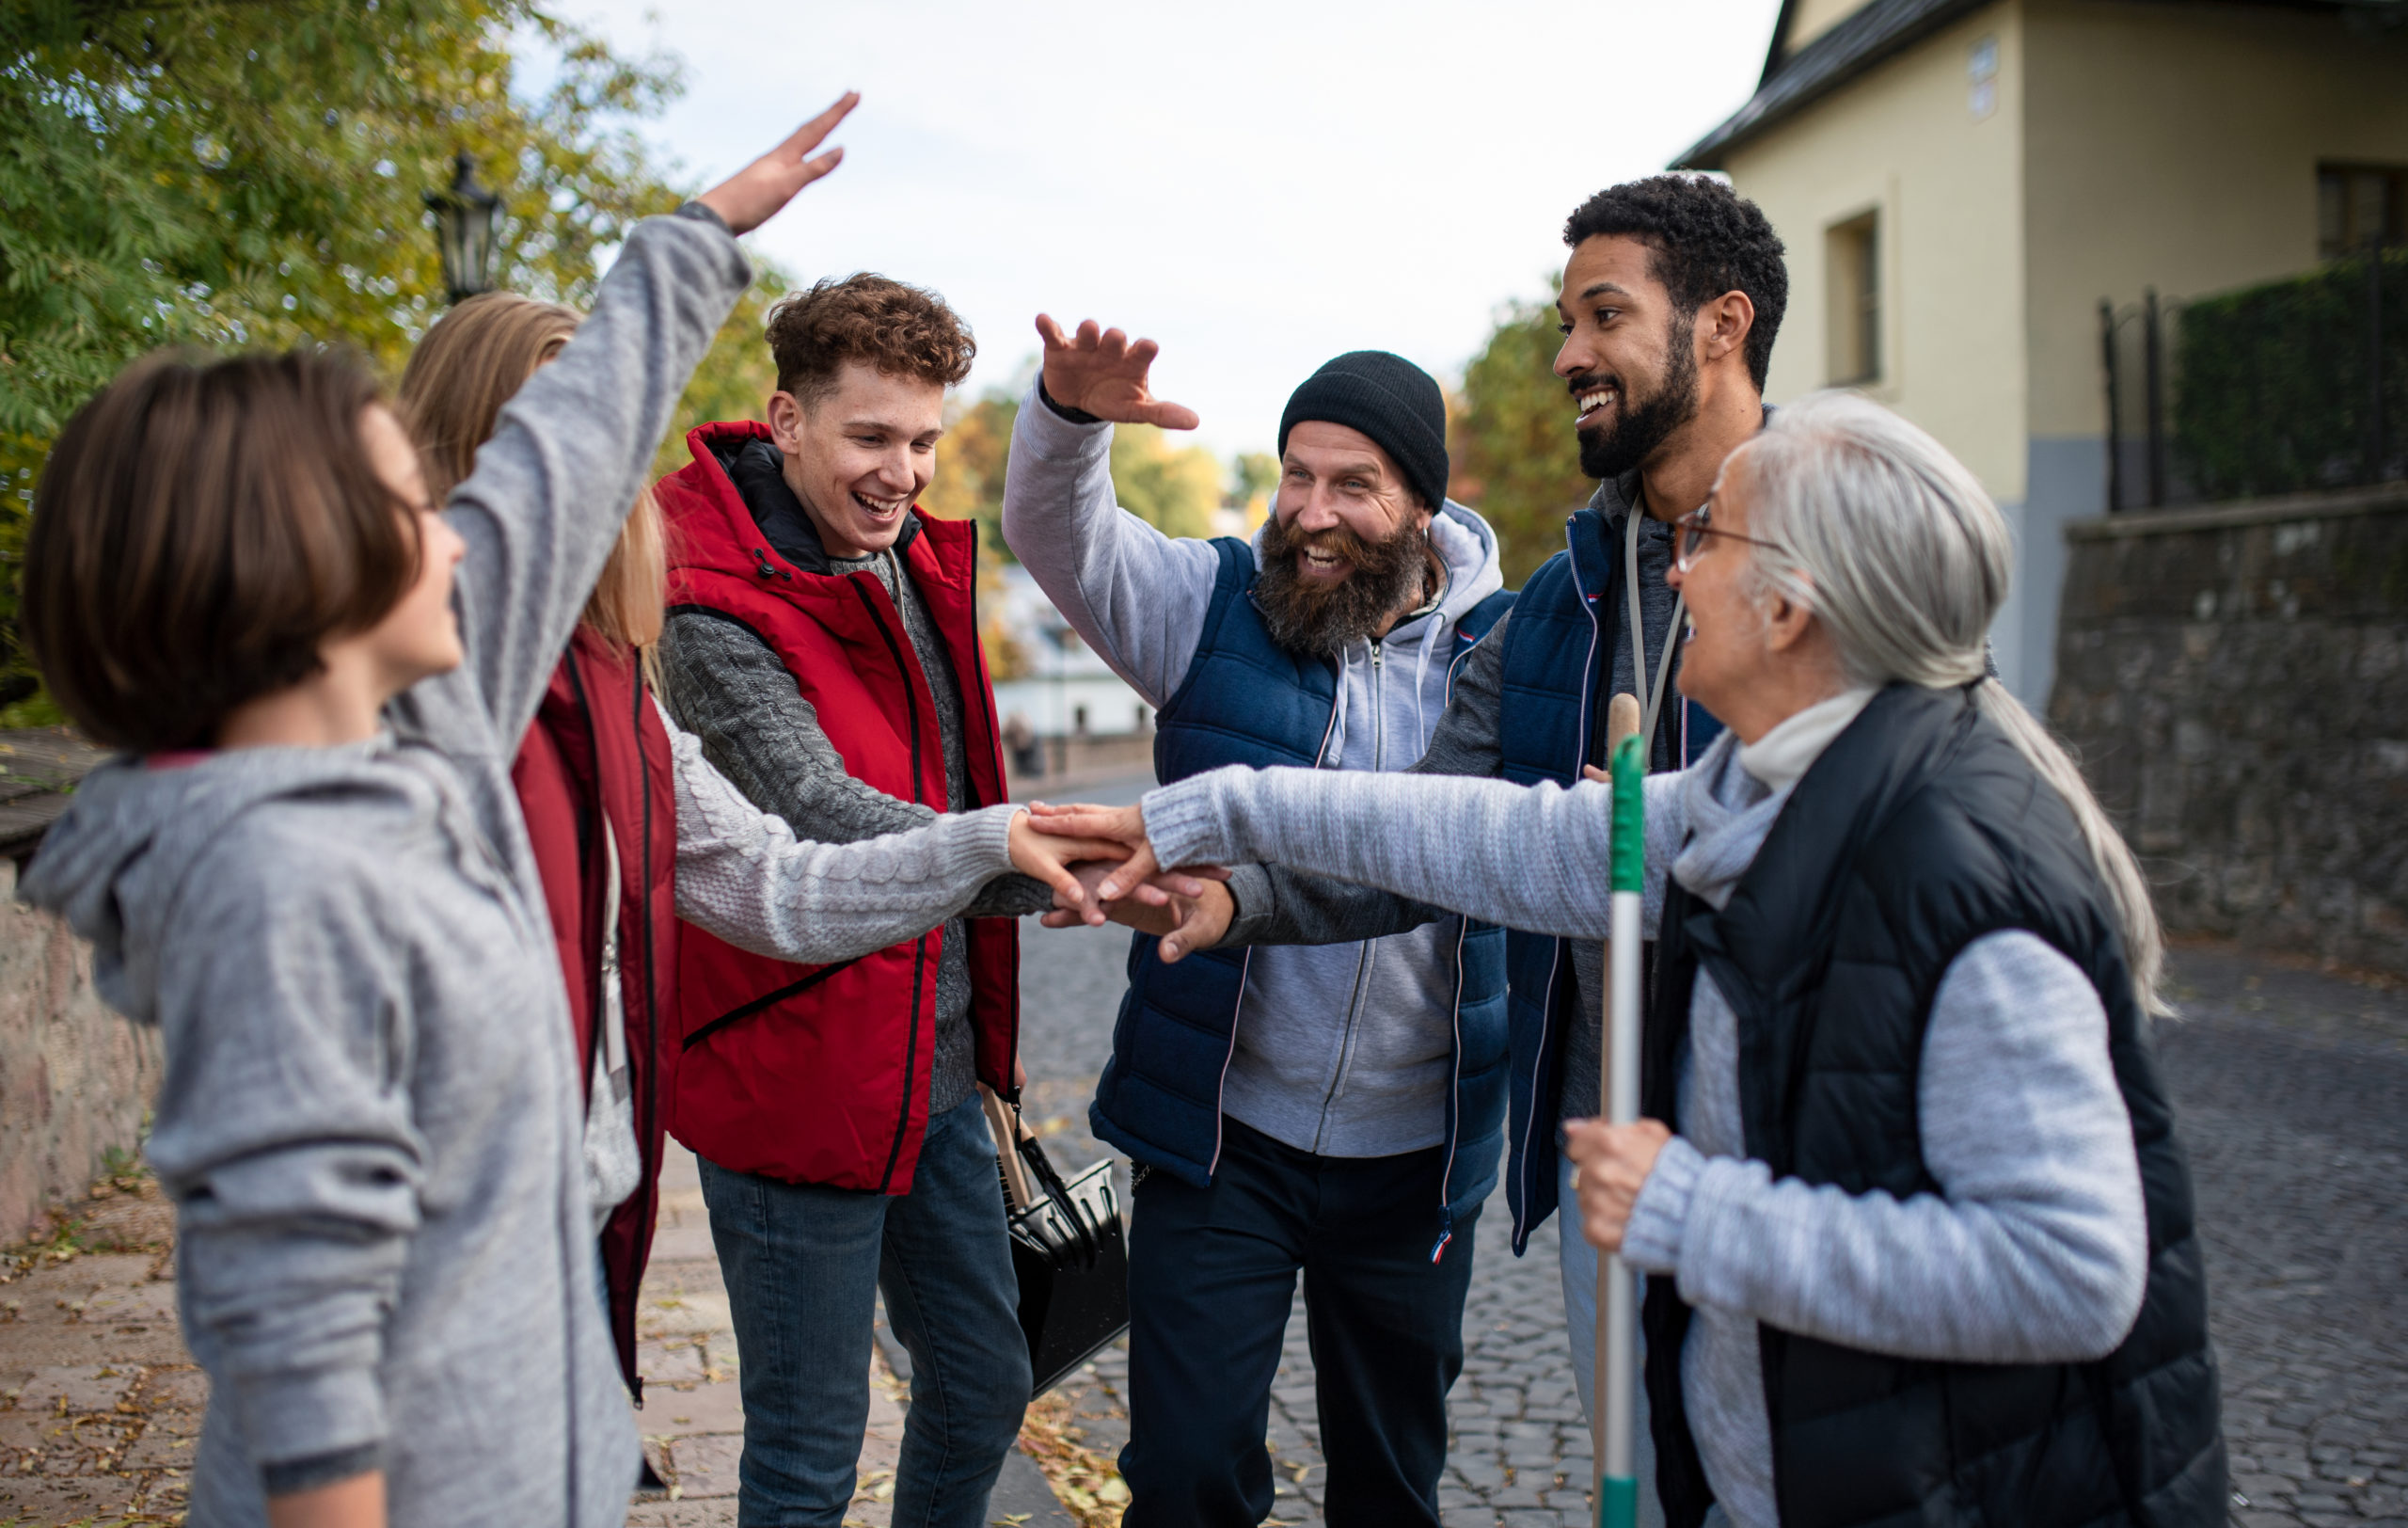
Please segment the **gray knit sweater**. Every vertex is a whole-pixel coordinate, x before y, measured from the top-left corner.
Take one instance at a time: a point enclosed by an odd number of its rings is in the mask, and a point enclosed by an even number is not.
[[[1754,1336],[1759,1323],[1885,1354],[1970,1362],[2079,1361],[2112,1352],[2136,1318],[2146,1281],[2147,1236],[2136,1152],[2107,1050],[2103,1008],[2076,965],[2031,934],[2007,930],[1974,942],[1947,967],[1931,1011],[1917,1092],[1922,1150],[1942,1193],[1900,1200],[1774,1179],[1765,1164],[1746,1158],[1738,1122],[1735,1019],[1706,973],[1696,983],[1674,1139],[1657,1158],[1628,1231],[1626,1255],[1644,1271],[1671,1276],[1700,1314],[1683,1355],[1684,1396],[1711,1485],[1740,1528],[1772,1528],[1771,1451]],[[1530,788],[1460,778],[1230,768],[1149,793],[1143,807],[1156,852],[1169,864],[1282,857],[1509,926],[1589,941],[1608,933],[1609,787]],[[1709,901],[1728,894],[1788,799],[1745,773],[1735,738],[1725,736],[1693,769],[1647,780],[1647,927],[1654,931],[1667,869]]]

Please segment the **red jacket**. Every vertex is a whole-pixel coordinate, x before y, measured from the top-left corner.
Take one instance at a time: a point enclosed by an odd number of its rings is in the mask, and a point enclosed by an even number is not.
[[[589,1085],[603,1004],[600,986],[609,856],[601,836],[611,834],[619,859],[618,958],[630,1085],[643,1173],[638,1186],[603,1228],[601,1249],[610,1295],[610,1322],[626,1384],[642,1396],[635,1349],[635,1302],[653,1238],[664,1122],[657,1061],[666,1041],[666,977],[676,971],[679,931],[673,891],[676,847],[675,800],[669,740],[632,654],[580,626],[570,642],[512,769],[542,881],[577,1028],[581,1079]]]
[[[850,962],[814,967],[765,959],[689,929],[681,949],[669,1130],[699,1154],[721,1167],[791,1181],[902,1195],[911,1189],[929,1104],[938,964],[943,927]],[[885,587],[871,572],[839,575],[799,568],[771,549],[715,451],[731,453],[768,432],[758,422],[706,424],[688,436],[694,460],[655,489],[670,529],[672,610],[703,609],[743,623],[780,657],[853,776],[895,798],[946,809],[947,785],[939,719],[903,621]],[[931,517],[913,506],[919,528],[903,549],[903,562],[943,635],[959,685],[974,806],[1006,800],[991,690],[975,633],[975,525]],[[977,1076],[1007,1092],[1017,1042],[1017,928],[1009,918],[968,922]]]

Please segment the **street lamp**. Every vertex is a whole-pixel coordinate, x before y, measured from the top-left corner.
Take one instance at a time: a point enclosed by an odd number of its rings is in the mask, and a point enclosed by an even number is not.
[[[443,279],[452,304],[494,289],[493,270],[497,251],[495,230],[501,199],[476,183],[472,158],[464,148],[455,155],[455,177],[449,190],[423,192],[424,202],[435,215]]]

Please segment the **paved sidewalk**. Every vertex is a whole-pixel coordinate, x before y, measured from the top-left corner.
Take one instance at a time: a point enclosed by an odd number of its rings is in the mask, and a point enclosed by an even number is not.
[[[738,1358],[692,1154],[672,1140],[664,1162],[660,1216],[639,1313],[639,1367],[646,1381],[644,1407],[637,1413],[648,1457],[670,1489],[642,1497],[628,1514],[629,1528],[734,1528],[743,1413],[737,1386]],[[870,1378],[870,1411],[858,1471],[859,1486],[845,1520],[861,1528],[886,1528],[904,1422],[899,1385],[875,1359]]]
[[[102,1202],[81,1234],[87,1244],[144,1246],[134,1252],[69,1253],[0,1284],[0,1525],[180,1521],[187,1473],[208,1387],[180,1341],[167,1245],[173,1219],[152,1186],[121,1200]],[[670,1488],[637,1499],[627,1520],[638,1528],[726,1528],[734,1523],[741,1422],[736,1349],[691,1155],[672,1142],[664,1171],[661,1219],[640,1316],[640,1366],[647,1380],[647,1404],[637,1415],[648,1456]],[[858,1528],[885,1528],[904,1423],[898,1384],[874,1361],[859,1489],[846,1520]]]

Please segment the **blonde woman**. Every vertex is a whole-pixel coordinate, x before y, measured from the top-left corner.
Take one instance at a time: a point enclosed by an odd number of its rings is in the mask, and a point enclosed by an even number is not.
[[[624,1381],[639,1395],[634,1307],[652,1241],[668,1098],[661,1073],[680,1049],[673,1008],[680,916],[758,953],[812,964],[843,962],[925,932],[976,900],[1050,906],[1053,893],[1015,870],[1075,890],[1064,858],[1114,851],[1045,836],[1010,806],[929,820],[926,828],[838,846],[797,840],[815,827],[761,813],[721,775],[654,698],[653,653],[664,625],[666,563],[661,517],[648,490],[638,497],[519,748],[510,773],[529,831],[568,993],[586,1098],[585,1171],[600,1241],[602,1279]],[[579,315],[559,305],[498,292],[466,300],[436,325],[410,358],[399,398],[437,498],[468,475],[510,398],[576,334]]]

